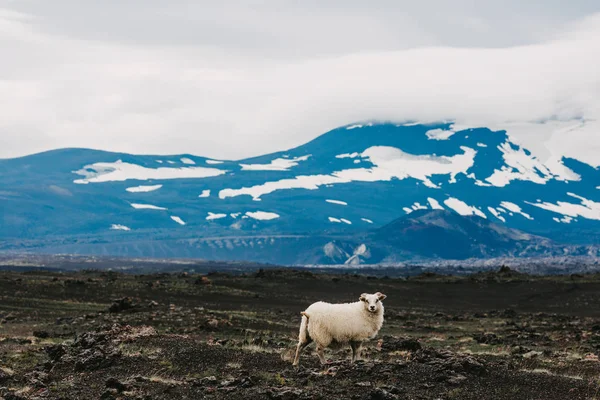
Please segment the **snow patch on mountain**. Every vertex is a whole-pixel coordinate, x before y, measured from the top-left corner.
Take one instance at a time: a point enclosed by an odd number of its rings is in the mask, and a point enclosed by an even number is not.
[[[492,207],[488,207],[488,211],[493,215],[500,220],[504,222],[506,222],[506,219],[502,216],[501,216],[499,211]]]
[[[134,193],[143,192],[149,192],[154,191],[160,189],[164,185],[161,184],[157,185],[152,185],[148,186],[140,185],[142,186],[132,187],[126,188],[126,191]]]
[[[426,206],[421,205],[419,202],[415,202],[412,206],[412,209],[415,210],[424,209],[428,209],[428,207]]]
[[[534,219],[528,214],[522,211],[520,207],[517,205],[513,203],[505,201],[502,201],[500,204],[501,207],[508,210],[521,215],[530,220]]]
[[[477,215],[483,218],[487,218],[487,216],[480,210],[474,206],[470,206],[464,202],[456,198],[450,197],[444,201],[444,204],[455,211],[459,214],[464,216],[473,215]]]
[[[201,194],[197,197],[202,198],[206,198],[210,196],[211,190],[207,189],[205,190],[203,190]]]
[[[573,219],[572,217],[568,216],[563,216],[565,217],[558,219],[560,218],[554,217],[553,216],[553,220],[559,223],[563,223],[570,224],[570,223]]]
[[[325,256],[331,259],[338,259],[344,257],[348,257],[349,255],[342,249],[332,242],[329,242],[323,246],[323,252]]]
[[[217,160],[206,159],[206,161],[205,159],[206,164],[214,165],[221,164],[225,163],[223,161]]]
[[[148,168],[140,165],[128,163],[119,160],[115,162],[103,162],[86,165],[81,169],[73,172],[78,175],[84,176],[85,178],[74,180],[75,184],[83,184],[115,181],[138,180],[162,179],[204,178],[218,176],[226,173],[227,171],[214,168],[198,167],[168,168],[170,167]]]
[[[326,199],[325,201],[329,203],[340,205],[347,206],[348,204],[348,203],[343,201],[330,199]]]
[[[280,215],[272,212],[257,211],[255,212],[246,212],[245,215],[251,218],[258,220],[271,220],[276,219],[280,217]]]
[[[171,216],[170,218],[174,221],[181,225],[186,225],[186,224],[180,217],[176,216]]]
[[[596,140],[600,126],[600,121],[591,119],[557,120],[546,120],[542,122],[521,122],[486,124],[491,131],[506,131],[513,142],[529,150],[542,160],[546,166],[555,174],[563,176],[567,174],[578,175],[564,166],[560,160],[564,157],[573,158],[595,167],[600,167],[600,159],[597,155],[600,148],[600,143]]]
[[[190,165],[195,165],[195,162],[189,158],[181,158],[180,161],[185,164]]]
[[[209,221],[223,218],[227,217],[227,214],[219,213],[208,212],[208,214],[206,218],[205,219]]]
[[[242,170],[263,171],[289,171],[289,169],[298,165],[302,161],[306,161],[311,155],[306,155],[304,156],[298,157],[290,159],[282,158],[278,158],[273,160],[268,164],[240,164]]]
[[[426,132],[427,137],[431,140],[446,140],[450,138],[456,132],[452,130],[434,129],[433,129]]]
[[[357,255],[366,255],[368,251],[368,249],[366,245],[365,244],[361,244],[354,250],[354,254]]]
[[[337,218],[333,217],[328,217],[329,221],[332,222],[337,223],[341,223],[341,220]]]
[[[361,220],[370,224],[373,224],[373,221],[369,219],[365,218],[361,218]]]
[[[426,132],[426,136],[427,136],[429,140],[447,140],[456,133],[470,128],[466,125],[459,124],[455,122],[450,125],[448,129],[442,129],[438,128],[429,130]],[[406,126],[412,126],[410,125],[403,125]],[[414,125],[416,124],[411,124]]]
[[[340,218],[340,221],[346,224],[350,225],[353,223],[349,220],[344,218]]]
[[[277,181],[266,182],[259,185],[237,189],[224,189],[219,192],[219,197],[222,199],[244,195],[252,196],[254,200],[258,200],[262,196],[278,190],[299,189],[315,190],[324,185],[349,183],[355,181],[366,182],[389,181],[395,178],[402,180],[410,177],[421,181],[427,186],[433,188],[439,187],[428,179],[433,175],[450,175],[450,181],[455,180],[455,176],[460,173],[465,173],[474,163],[476,151],[467,147],[461,147],[462,153],[450,157],[446,156],[414,155],[408,154],[397,148],[386,146],[373,146],[364,151],[360,156],[368,158],[374,166],[370,168],[359,168],[347,169],[335,172],[330,175],[305,175]]]
[[[143,209],[162,210],[167,210],[167,208],[162,207],[149,204],[143,204],[135,203],[131,203],[131,206],[136,209]]]
[[[347,153],[336,155],[335,157],[339,159],[350,158],[355,158],[360,156],[360,154],[356,152],[352,153]]]
[[[580,204],[576,204],[567,202],[559,201],[555,204],[547,202],[537,203],[526,202],[529,204],[543,209],[574,218],[580,216],[587,219],[600,220],[600,202],[593,201],[570,192],[566,194],[580,200]]]
[[[110,228],[112,230],[118,230],[129,231],[132,229],[124,225],[116,224],[112,224]]]
[[[469,147],[461,146],[463,153],[452,156],[413,155],[404,152],[398,148],[385,146],[375,146],[367,149],[361,156],[366,157],[376,166],[371,170],[381,178],[377,180],[391,180],[392,178],[403,179],[410,177],[420,180],[428,187],[437,188],[429,179],[432,175],[450,175],[450,180],[454,179],[457,174],[462,173],[466,174],[466,171],[474,165],[474,159],[477,152]]]
[[[545,184],[549,179],[570,180],[578,180],[579,178],[575,179],[575,174],[563,165],[563,168],[559,171],[556,167],[554,174],[541,162],[531,154],[528,154],[524,149],[513,144],[508,141],[498,146],[502,154],[505,165],[499,170],[495,170],[493,174],[485,180],[495,186],[499,187],[503,187],[507,185],[513,180],[517,180],[530,181],[539,184]]]
[[[260,200],[261,196],[280,190],[297,189],[302,189],[315,190],[324,185],[336,183],[346,183],[347,181],[331,175],[311,175],[306,176],[298,176],[294,178],[280,180],[278,181],[265,182],[264,184],[249,187],[245,187],[238,189],[222,189],[219,193],[219,198],[224,199],[230,197],[235,197],[243,195],[249,195],[255,200]]]
[[[371,257],[370,256],[370,252],[368,248],[365,244],[362,244],[357,247],[353,250],[353,255],[344,262],[344,264],[349,265],[358,265],[362,263],[362,259]]]
[[[437,200],[430,197],[427,199],[432,209],[437,209],[442,210],[444,209]]]

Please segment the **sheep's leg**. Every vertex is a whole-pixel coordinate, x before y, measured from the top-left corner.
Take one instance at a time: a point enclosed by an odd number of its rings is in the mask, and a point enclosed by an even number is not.
[[[360,352],[362,344],[362,342],[356,341],[351,341],[350,344],[352,351],[352,355],[351,362],[354,363],[360,356]]]
[[[299,364],[299,358],[301,353],[304,349],[305,347],[309,345],[312,341],[310,338],[307,338],[307,340],[303,342],[304,341],[300,341],[297,346],[297,350],[296,351],[294,360],[293,365],[296,366]]]
[[[303,349],[313,341],[309,334],[308,327],[308,317],[306,313],[302,311],[303,316],[301,320],[301,324],[299,334],[299,340],[293,364],[294,366],[298,366],[300,354]]]
[[[316,351],[318,356],[321,363],[322,364],[326,364],[327,362],[324,355],[324,348],[322,345],[318,344],[316,348]]]

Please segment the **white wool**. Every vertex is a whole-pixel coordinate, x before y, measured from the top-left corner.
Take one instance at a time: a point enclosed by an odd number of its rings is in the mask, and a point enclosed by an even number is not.
[[[328,347],[334,341],[341,344],[353,341],[363,341],[373,338],[381,328],[384,318],[382,305],[379,313],[371,313],[367,311],[362,301],[342,304],[332,304],[324,302],[317,302],[308,307],[305,312],[309,317],[308,332],[311,338],[316,342],[324,347]]]
[[[374,338],[382,327],[384,319],[384,308],[382,302],[377,299],[383,300],[386,295],[378,294],[364,294],[360,297],[366,299],[357,302],[340,304],[333,304],[321,301],[311,304],[303,313],[299,335],[299,349],[301,344],[313,341],[317,344],[317,350],[326,348],[332,345],[350,344],[355,343],[359,347],[363,341]],[[371,306],[375,307],[373,312],[367,309]]]

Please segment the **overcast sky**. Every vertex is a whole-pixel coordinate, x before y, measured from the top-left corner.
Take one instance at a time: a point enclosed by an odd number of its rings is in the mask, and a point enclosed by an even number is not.
[[[414,1],[314,0],[293,1],[105,0],[0,0],[0,157],[13,157],[61,147],[85,147],[137,153],[174,154],[189,153],[217,158],[241,158],[293,147],[339,125],[370,119],[400,121],[448,119],[501,126],[505,123],[584,120],[593,123],[600,119],[600,1],[596,0]],[[591,148],[600,152],[600,132],[588,128],[571,140],[590,150],[590,139],[598,138]]]

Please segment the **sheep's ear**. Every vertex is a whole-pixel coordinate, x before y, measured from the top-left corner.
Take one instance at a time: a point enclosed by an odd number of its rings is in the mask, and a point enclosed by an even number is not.
[[[380,301],[384,300],[387,296],[384,294],[380,292],[377,292],[376,295]]]
[[[367,295],[369,294],[365,293],[362,293],[359,299],[361,301],[366,301]]]

